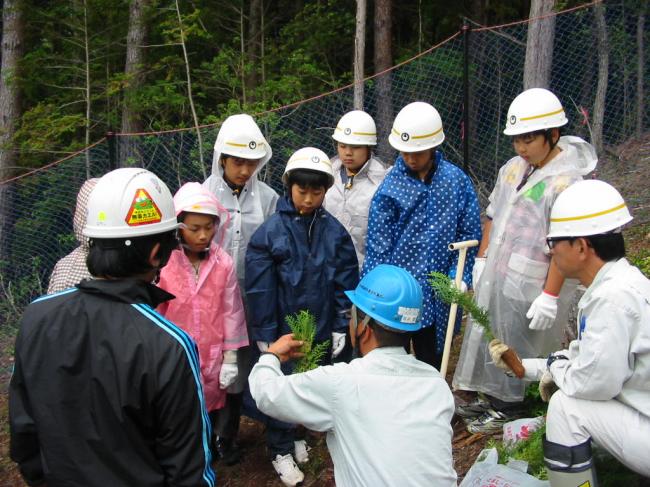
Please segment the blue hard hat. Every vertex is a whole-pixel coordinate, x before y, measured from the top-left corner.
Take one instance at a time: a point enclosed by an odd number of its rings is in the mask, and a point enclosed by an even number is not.
[[[418,330],[422,327],[421,318],[423,303],[423,299],[421,287],[414,277],[408,271],[396,266],[382,263],[370,271],[360,282],[355,290],[345,291],[345,293],[355,306],[387,328],[409,332]]]

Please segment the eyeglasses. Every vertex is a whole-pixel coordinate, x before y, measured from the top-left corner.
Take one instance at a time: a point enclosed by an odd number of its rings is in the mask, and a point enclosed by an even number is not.
[[[572,241],[576,240],[577,237],[549,237],[551,238],[546,238],[546,243],[548,247],[551,251],[555,246],[557,242],[564,241],[568,241],[572,242]]]

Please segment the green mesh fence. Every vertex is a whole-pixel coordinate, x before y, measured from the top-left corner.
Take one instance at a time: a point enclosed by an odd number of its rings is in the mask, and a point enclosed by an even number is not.
[[[514,154],[511,145],[502,132],[509,103],[522,90],[528,21],[509,25],[487,28],[476,26],[471,30],[468,60],[464,54],[464,38],[460,32],[439,45],[381,75],[366,80],[364,109],[376,119],[380,141],[376,152],[383,161],[392,162],[396,155],[386,141],[395,114],[406,104],[418,100],[431,102],[441,113],[446,134],[442,150],[450,161],[467,166],[484,204],[494,183],[499,167]],[[204,180],[211,170],[213,145],[219,126],[201,128],[203,160],[194,129],[161,133],[112,135],[76,155],[29,174],[0,183],[10,196],[9,231],[2,234],[3,259],[0,264],[0,318],[4,323],[17,316],[29,301],[44,291],[53,265],[77,245],[72,234],[72,218],[77,192],[87,176],[96,177],[115,167],[130,165],[143,166],[159,175],[174,192],[183,182]],[[570,121],[564,132],[591,140],[591,128],[598,69],[594,7],[590,5],[556,15],[554,52],[550,88],[563,102]],[[343,89],[255,116],[273,149],[273,157],[262,174],[263,180],[282,193],[281,175],[288,156],[302,146],[316,146],[333,155],[334,149],[331,134],[339,118],[353,107],[353,87]],[[606,4],[606,18],[609,48],[609,71],[603,130],[603,145],[617,145],[635,135],[637,111],[636,87],[638,62],[636,36],[637,13],[620,5]],[[463,73],[465,61],[468,65],[470,91],[468,140],[470,149],[469,160],[463,161]],[[645,103],[642,127],[648,126],[650,103]],[[646,62],[642,78],[647,86],[649,68]],[[643,31],[647,46],[648,28]]]

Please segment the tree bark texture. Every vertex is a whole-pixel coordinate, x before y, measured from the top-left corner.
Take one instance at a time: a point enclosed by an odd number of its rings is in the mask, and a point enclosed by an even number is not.
[[[143,69],[145,61],[144,45],[147,37],[148,29],[145,12],[149,6],[150,0],[132,0],[130,4],[126,52],[125,74],[126,82],[124,93],[125,101],[122,112],[121,133],[143,132],[142,120],[129,101],[144,84],[145,78]]]
[[[555,25],[555,16],[550,16],[545,18],[537,20],[533,20],[529,23],[528,30],[524,71],[524,90],[537,87],[542,88],[549,88],[552,68]],[[529,19],[533,19],[550,14],[553,10],[555,0],[532,0],[531,3]]]
[[[24,44],[23,5],[22,0],[4,0],[2,13],[3,17],[2,38],[2,58],[0,74],[0,260],[5,260],[7,239],[8,232],[12,224],[11,206],[11,195],[12,187],[10,183],[1,183],[12,175],[12,169],[16,164],[17,159],[16,152],[12,150],[10,146],[17,127],[17,123],[21,114],[21,102],[20,91],[15,78],[20,61],[23,55]]]
[[[255,101],[255,90],[259,84],[258,77],[258,72],[261,55],[261,40],[263,33],[261,30],[261,21],[263,5],[262,0],[251,0],[249,7],[248,30],[248,41],[246,46],[247,52],[247,59],[250,64],[250,69],[246,74],[246,80],[248,100],[251,103]]]
[[[637,41],[637,75],[636,98],[637,111],[636,116],[636,132],[638,138],[643,134],[643,120],[645,111],[644,92],[644,69],[645,65],[644,58],[644,37],[645,15],[645,4],[640,7],[642,9],[637,20],[637,29],[636,33]]]
[[[375,0],[374,19],[374,61],[375,73],[379,73],[391,67],[393,63],[392,52],[392,0]],[[376,77],[376,110],[375,121],[377,126],[378,144],[376,153],[383,159],[385,163],[391,164],[394,162],[388,158],[393,152],[388,143],[388,135],[392,126],[393,114],[391,91],[391,72]]]
[[[364,102],[364,83],[365,43],[365,36],[366,14],[367,7],[366,0],[357,0],[354,58],[354,109],[359,110],[363,110]]]
[[[604,5],[600,3],[594,6],[594,16],[597,40],[598,66],[598,76],[593,113],[592,135],[593,139],[592,142],[599,153],[603,147],[603,142],[602,138],[604,121],[605,104],[608,81],[609,55],[609,49],[607,29],[604,16]]]

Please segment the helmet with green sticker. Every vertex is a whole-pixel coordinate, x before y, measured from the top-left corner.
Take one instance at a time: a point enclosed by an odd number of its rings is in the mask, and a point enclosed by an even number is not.
[[[423,303],[422,289],[416,279],[407,271],[397,266],[382,263],[369,272],[360,282],[355,290],[344,292],[356,307],[388,329],[405,332],[417,331],[422,327],[421,318]]]
[[[106,174],[98,181],[89,198],[87,212],[87,221],[82,233],[87,237],[108,239],[119,238],[127,238],[160,234],[179,228],[172,196],[167,186],[152,172],[139,168],[120,168]]]

